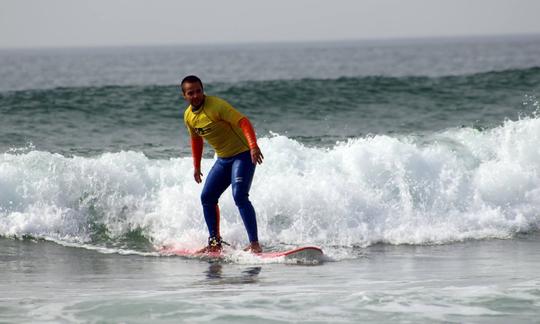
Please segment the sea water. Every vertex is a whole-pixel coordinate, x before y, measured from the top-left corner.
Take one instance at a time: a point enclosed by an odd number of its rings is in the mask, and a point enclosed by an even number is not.
[[[540,211],[540,125],[538,97],[540,90],[540,37],[461,39],[364,42],[81,49],[5,50],[0,52],[0,282],[0,321],[11,322],[255,322],[532,322],[540,313],[539,243]],[[256,210],[260,241],[268,251],[303,245],[319,245],[328,257],[323,264],[306,266],[278,261],[269,264],[240,251],[220,263],[159,256],[155,247],[170,245],[194,248],[204,245],[207,235],[199,200],[201,185],[194,183],[188,136],[181,118],[185,106],[177,83],[188,73],[198,74],[205,82],[205,93],[221,96],[247,115],[255,126],[265,161],[257,169],[250,196]],[[234,247],[246,246],[247,237],[229,190],[220,199],[222,236]],[[206,146],[202,166],[205,175],[215,160],[213,151]]]

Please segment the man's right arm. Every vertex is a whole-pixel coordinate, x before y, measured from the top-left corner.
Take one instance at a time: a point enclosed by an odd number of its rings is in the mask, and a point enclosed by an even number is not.
[[[203,138],[196,133],[194,129],[190,126],[189,119],[189,106],[184,113],[184,122],[190,136],[190,140],[191,144],[192,154],[194,169],[194,178],[197,183],[202,183],[201,162],[203,150]]]
[[[193,134],[191,136],[191,145],[193,161],[194,169],[194,178],[197,183],[202,183],[201,163],[203,148],[203,138],[197,135]]]

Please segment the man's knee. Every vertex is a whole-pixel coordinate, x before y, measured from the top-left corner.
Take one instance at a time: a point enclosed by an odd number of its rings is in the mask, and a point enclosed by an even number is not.
[[[233,198],[235,202],[236,206],[241,207],[245,205],[250,203],[249,199],[249,195],[248,193],[240,192],[233,192]]]
[[[218,198],[216,195],[209,191],[207,191],[203,190],[200,197],[202,205],[213,205],[217,204]]]

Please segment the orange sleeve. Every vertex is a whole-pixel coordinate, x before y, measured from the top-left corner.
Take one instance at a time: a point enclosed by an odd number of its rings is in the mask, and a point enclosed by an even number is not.
[[[191,136],[191,145],[193,160],[194,168],[200,170],[201,166],[201,162],[203,149],[203,141],[202,137],[198,136]]]
[[[246,138],[248,145],[250,149],[258,148],[255,132],[252,125],[246,116],[239,120],[238,126],[242,129],[243,134]]]

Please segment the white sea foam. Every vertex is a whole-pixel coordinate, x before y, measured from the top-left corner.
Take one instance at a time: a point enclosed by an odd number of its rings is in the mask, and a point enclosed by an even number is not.
[[[419,244],[446,243],[468,239],[507,238],[519,232],[537,230],[540,226],[540,118],[530,118],[511,122],[485,132],[467,128],[454,129],[420,138],[379,136],[354,139],[329,149],[308,147],[279,134],[259,141],[266,158],[263,165],[258,167],[251,191],[251,198],[258,214],[259,237],[266,244],[315,244],[330,248],[338,246],[365,246],[379,242],[395,244]],[[63,156],[46,152],[32,151],[27,153],[7,152],[0,156],[0,236],[18,236],[31,235],[70,243],[91,244],[93,231],[99,226],[106,229],[110,238],[119,237],[138,228],[156,244],[181,244],[186,247],[201,246],[207,235],[199,200],[202,187],[193,181],[191,157],[163,160],[152,160],[137,152],[106,153],[92,158]],[[226,191],[221,200],[222,236],[235,245],[246,244],[247,237],[230,192]],[[210,169],[213,159],[203,159],[203,174]]]

